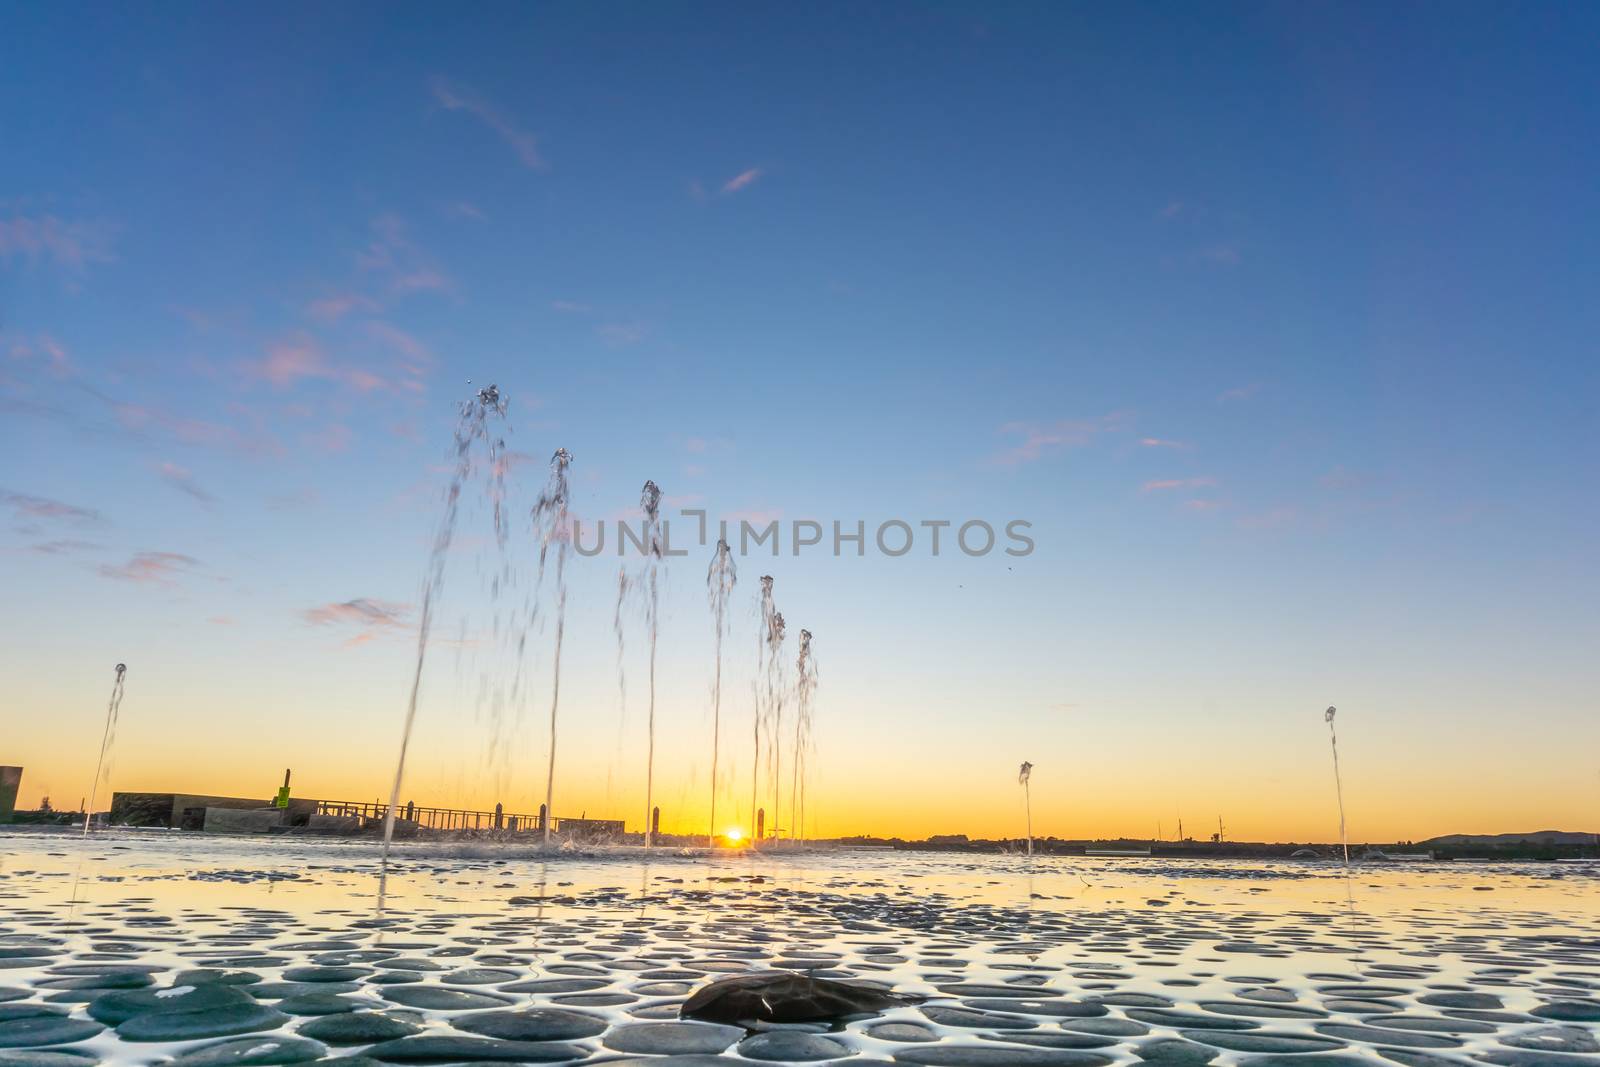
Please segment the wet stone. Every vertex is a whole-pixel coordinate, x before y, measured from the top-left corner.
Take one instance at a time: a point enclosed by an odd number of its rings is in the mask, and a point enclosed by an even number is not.
[[[126,1041],[173,1041],[226,1036],[275,1029],[288,1020],[288,1016],[265,1005],[251,1003],[231,1005],[187,1011],[154,1012],[130,1017],[116,1027],[117,1034]]]
[[[198,968],[179,972],[172,980],[173,986],[209,984],[234,985],[243,985],[259,983],[262,979],[261,975],[245,970],[231,970],[215,968]]]
[[[531,1008],[522,1010],[485,1012],[456,1019],[452,1024],[456,1029],[481,1036],[518,1041],[567,1041],[595,1036],[605,1031],[608,1023],[600,1017],[584,1013],[554,1008]]]
[[[1345,1047],[1343,1042],[1327,1038],[1288,1033],[1250,1032],[1214,1032],[1199,1030],[1180,1031],[1185,1039],[1237,1052],[1272,1053],[1290,1054],[1331,1051]]]
[[[1575,1027],[1547,1027],[1501,1038],[1501,1043],[1514,1048],[1546,1052],[1584,1054],[1600,1052],[1600,1042],[1591,1030]]]
[[[852,1055],[854,1050],[833,1039],[819,1035],[787,1030],[778,1030],[754,1035],[741,1042],[738,1047],[739,1054],[749,1059],[780,1062],[802,1062],[837,1059]]]
[[[867,1027],[864,1032],[869,1036],[878,1040],[902,1043],[925,1043],[939,1040],[939,1035],[931,1029],[916,1023],[904,1022],[884,1022]]]
[[[264,982],[238,988],[257,1000],[279,1000],[291,997],[312,994],[334,994],[355,992],[361,987],[355,983],[281,982]]]
[[[43,1050],[0,1051],[0,1067],[88,1067],[98,1062],[98,1057],[86,1050],[60,1048]]]
[[[447,983],[473,985],[512,982],[524,977],[522,972],[500,968],[484,967],[475,967],[454,971],[442,976],[440,980]]]
[[[304,1016],[322,1016],[357,1011],[371,1003],[336,994],[318,992],[302,994],[279,1001],[276,1006],[278,1010],[291,1015]]]
[[[1010,1012],[1056,1017],[1091,1018],[1106,1016],[1110,1010],[1102,1003],[1053,1000],[978,998],[963,1001],[965,1006],[976,1010]]]
[[[1199,1067],[1210,1062],[1220,1054],[1218,1050],[1198,1043],[1176,1039],[1160,1039],[1139,1045],[1134,1050],[1134,1054],[1143,1061],[1162,1067]]]
[[[511,1003],[510,999],[481,993],[449,989],[428,985],[402,985],[385,988],[381,995],[385,1000],[411,1007],[426,1010],[457,1011],[502,1008]]]
[[[361,1045],[393,1040],[419,1033],[421,1029],[420,1025],[377,1012],[357,1012],[320,1017],[302,1024],[297,1030],[301,1035],[333,1045]]]
[[[1440,1008],[1467,1009],[1486,1009],[1491,1010],[1503,1007],[1503,1002],[1500,997],[1492,994],[1465,992],[1438,992],[1422,995],[1417,998],[1419,1003]]]
[[[517,982],[499,987],[502,991],[517,993],[565,993],[589,991],[605,987],[610,984],[608,980],[572,978],[561,978],[557,979],[535,979]]]
[[[58,1015],[35,1015],[0,1022],[0,1048],[20,1048],[66,1044],[94,1037],[106,1028],[95,1021],[73,1019]]]
[[[897,1062],[919,1064],[925,1067],[1104,1067],[1112,1062],[1109,1057],[1091,1052],[1070,1050],[942,1044],[922,1046],[895,1051],[894,1058]]]
[[[710,1054],[720,1053],[730,1047],[744,1035],[742,1028],[709,1023],[687,1022],[646,1022],[620,1026],[606,1035],[602,1042],[606,1048],[619,1052],[661,1055]]]
[[[1035,1021],[1019,1016],[1009,1016],[938,1005],[927,1005],[920,1009],[927,1018],[939,1025],[964,1028],[1008,1029],[1013,1030],[1032,1029],[1038,1025]]]
[[[1590,1000],[1560,1000],[1538,1006],[1531,1011],[1532,1015],[1545,1019],[1574,1022],[1600,1022],[1600,1001]]]
[[[366,1050],[367,1057],[389,1063],[441,1064],[446,1063],[495,1061],[504,1062],[559,1062],[580,1059],[586,1054],[582,1048],[568,1044],[499,1040],[476,1037],[461,1037],[450,1035],[419,1035],[379,1043]]]
[[[370,968],[354,966],[305,966],[288,968],[282,973],[285,981],[308,983],[346,983],[358,981],[374,973]]]
[[[102,994],[87,1006],[88,1015],[100,1022],[114,1026],[138,1015],[177,1011],[211,1009],[239,1005],[252,1005],[256,1002],[247,994],[231,986],[216,984],[182,985],[170,988],[117,991]]]
[[[1460,1047],[1462,1041],[1446,1035],[1387,1030],[1358,1024],[1327,1023],[1316,1026],[1317,1032],[1343,1041],[1356,1041],[1379,1045],[1386,1044],[1417,1048],[1447,1049]]]
[[[198,1048],[186,1053],[171,1061],[166,1067],[257,1067],[305,1062],[318,1059],[326,1053],[326,1048],[318,1042],[301,1038],[281,1037],[261,1037],[236,1039]]]
[[[1167,1010],[1132,1008],[1125,1011],[1129,1018],[1156,1026],[1178,1029],[1183,1028],[1192,1028],[1214,1030],[1248,1030],[1257,1028],[1258,1024],[1242,1019],[1187,1012],[1175,1009]]]
[[[1150,1032],[1150,1027],[1138,1021],[1115,1018],[1093,1018],[1089,1019],[1063,1019],[1058,1024],[1062,1029],[1089,1034],[1120,1037],[1131,1037],[1142,1036]]]
[[[33,1017],[54,1016],[64,1016],[68,1014],[68,1009],[49,1005],[33,1003],[25,1004],[0,1004],[0,1022]]]

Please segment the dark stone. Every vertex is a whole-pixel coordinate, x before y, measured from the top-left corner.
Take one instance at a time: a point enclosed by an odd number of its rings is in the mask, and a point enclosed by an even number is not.
[[[708,1023],[670,1022],[647,1022],[620,1026],[607,1035],[602,1041],[606,1048],[621,1052],[660,1055],[715,1054],[726,1050],[743,1036],[743,1030],[737,1027]]]
[[[447,1035],[422,1035],[378,1043],[365,1051],[368,1057],[390,1063],[434,1064],[481,1061],[524,1062],[556,1062],[582,1059],[587,1054],[581,1047],[563,1043],[510,1041]]]
[[[362,1045],[394,1040],[418,1033],[423,1029],[416,1024],[377,1012],[357,1012],[319,1017],[302,1024],[297,1031],[300,1035],[333,1045]]]
[[[858,983],[848,983],[783,971],[768,971],[734,976],[713,981],[691,995],[679,1009],[682,1017],[734,1024],[746,1020],[769,1022],[827,1021],[854,1015],[874,1014],[893,1007],[920,1002],[920,997],[894,993],[879,987]]]
[[[255,1001],[247,994],[232,986],[220,984],[205,984],[170,988],[116,991],[103,994],[87,1005],[88,1014],[97,1021],[114,1026],[138,1015],[193,1010],[206,1010],[238,1005],[254,1005]]]
[[[16,1048],[65,1044],[88,1039],[102,1032],[106,1028],[96,1021],[71,1019],[60,1015],[37,1015],[0,1022],[0,1048]]]
[[[326,1053],[325,1047],[315,1041],[288,1037],[236,1039],[202,1047],[186,1053],[169,1062],[165,1067],[257,1067],[305,1062],[318,1059]]]
[[[128,1041],[171,1041],[226,1036],[275,1029],[288,1020],[288,1016],[265,1005],[251,1003],[187,1011],[156,1012],[133,1016],[116,1027],[118,1035]]]
[[[753,1035],[738,1045],[739,1054],[749,1059],[788,1063],[838,1059],[852,1055],[854,1050],[833,1039],[819,1035],[791,1030],[779,1030]]]
[[[609,1023],[600,1017],[584,1013],[554,1008],[531,1008],[522,1010],[481,1012],[454,1020],[452,1024],[456,1029],[486,1037],[522,1041],[567,1041],[595,1036],[605,1031]]]

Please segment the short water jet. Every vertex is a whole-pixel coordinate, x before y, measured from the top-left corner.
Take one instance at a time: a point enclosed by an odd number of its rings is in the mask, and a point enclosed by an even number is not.
[[[541,817],[544,847],[548,848],[552,841],[553,801],[553,785],[556,761],[561,656],[564,631],[566,596],[565,568],[570,542],[568,523],[569,484],[567,471],[573,456],[564,448],[558,448],[551,458],[549,480],[537,500],[532,512],[535,531],[539,539],[538,581],[541,588],[550,546],[554,543],[556,560],[556,618],[546,798]]]
[[[109,701],[105,726],[94,778],[91,784],[91,792],[85,815],[83,834],[88,835],[97,799],[97,795],[103,774],[108,780],[110,771],[106,761],[114,741],[115,729],[123,696],[126,665],[118,662],[114,669],[114,681]]]

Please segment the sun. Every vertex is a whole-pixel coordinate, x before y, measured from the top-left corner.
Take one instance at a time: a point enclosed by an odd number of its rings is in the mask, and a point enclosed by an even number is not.
[[[730,845],[739,845],[745,840],[746,834],[745,830],[741,827],[737,826],[731,826],[726,829],[723,836]]]

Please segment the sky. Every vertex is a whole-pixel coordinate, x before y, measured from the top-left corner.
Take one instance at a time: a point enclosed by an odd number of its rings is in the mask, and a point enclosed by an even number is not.
[[[672,529],[689,554],[661,562],[652,794],[667,831],[708,827],[715,734],[718,826],[750,823],[761,574],[790,627],[779,657],[792,684],[799,627],[812,631],[817,672],[803,820],[794,817],[794,695],[784,710],[783,769],[764,767],[759,804],[810,834],[1023,834],[1019,762],[1030,760],[1033,831],[1065,837],[1225,832],[1230,839],[1333,840],[1339,826],[1324,707],[1335,704],[1351,839],[1385,841],[1448,833],[1600,828],[1596,532],[1600,102],[1592,61],[1600,11],[1584,4],[913,4],[5,5],[0,80],[0,762],[25,766],[21,803],[76,807],[93,783],[115,663],[129,665],[105,789],[269,795],[292,766],[296,796],[366,801],[388,796],[416,662],[420,606],[461,404],[490,382],[503,393],[505,550],[495,542],[486,458],[474,451],[425,661],[403,800],[530,812],[544,799],[555,666],[555,592],[529,515],[557,446],[571,450],[571,512],[588,524],[634,518],[644,479],[660,484],[669,519],[686,507],[782,535],[741,555],[723,644],[720,719],[705,546]],[[645,561],[608,553],[567,563],[554,812],[644,822],[650,664],[642,602],[617,603],[619,568],[637,580]],[[1000,533],[994,551],[967,556],[948,539],[975,519]],[[873,532],[892,519],[912,528],[911,552],[880,552]],[[824,544],[792,552],[795,521],[820,522]],[[1007,556],[1009,522],[1026,521],[1031,552]],[[832,522],[867,539],[832,553]]]

